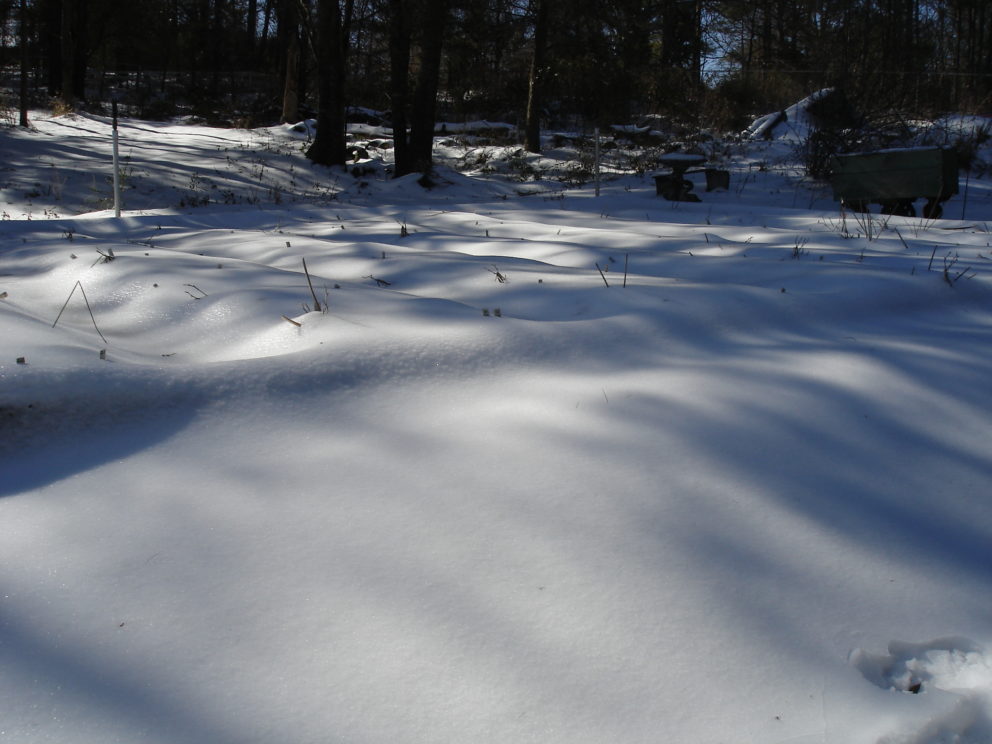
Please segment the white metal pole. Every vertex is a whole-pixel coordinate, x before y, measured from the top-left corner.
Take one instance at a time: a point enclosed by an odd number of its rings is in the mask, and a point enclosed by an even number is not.
[[[112,128],[113,156],[113,175],[114,205],[115,217],[120,219],[121,215],[120,173],[119,162],[117,101],[115,99],[112,104],[113,124]]]
[[[595,193],[596,197],[600,197],[600,131],[598,126],[595,129],[595,156],[594,154],[595,162],[594,166],[595,182]]]

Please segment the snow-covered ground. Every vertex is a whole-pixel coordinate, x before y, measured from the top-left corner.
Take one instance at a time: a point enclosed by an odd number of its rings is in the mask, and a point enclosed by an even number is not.
[[[109,207],[109,123],[97,117],[52,118],[37,113],[32,130],[0,132],[0,741],[78,744],[378,743],[988,744],[992,732],[992,182],[971,177],[940,220],[842,216],[826,188],[803,181],[780,141],[732,148],[730,190],[706,193],[695,174],[700,203],[664,202],[646,174],[573,188],[442,169],[436,189],[382,178],[379,140],[356,177],[311,166],[300,153],[301,134],[288,128],[245,131],[124,120],[125,212],[118,221]],[[498,147],[481,158],[439,141],[439,156],[492,171]]]

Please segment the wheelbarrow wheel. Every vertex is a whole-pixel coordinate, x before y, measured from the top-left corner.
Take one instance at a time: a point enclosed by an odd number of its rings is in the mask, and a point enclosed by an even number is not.
[[[916,217],[916,212],[912,200],[908,199],[900,199],[883,202],[881,206],[881,213],[898,216],[911,217]]]
[[[933,198],[929,198],[923,209],[923,216],[927,219],[939,219],[942,217],[943,211],[941,202],[937,199]]]

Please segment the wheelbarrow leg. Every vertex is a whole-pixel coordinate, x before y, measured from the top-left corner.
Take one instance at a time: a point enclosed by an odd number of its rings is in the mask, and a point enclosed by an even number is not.
[[[916,216],[915,208],[911,199],[896,199],[882,202],[880,210],[882,214],[888,214],[897,216],[914,217]]]
[[[942,200],[937,197],[930,197],[922,209],[923,215],[926,219],[940,219],[943,213]]]

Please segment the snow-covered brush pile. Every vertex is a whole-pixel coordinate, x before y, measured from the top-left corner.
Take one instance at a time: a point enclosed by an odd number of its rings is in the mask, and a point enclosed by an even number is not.
[[[958,166],[970,177],[985,177],[992,165],[992,121],[986,117],[950,115],[933,120],[913,120],[894,113],[882,114],[866,117],[854,111],[841,94],[830,88],[819,91],[781,111],[757,117],[741,135],[742,140],[754,146],[760,144],[764,149],[777,151],[783,159],[801,164],[807,173],[825,177],[829,176],[828,160],[832,154],[894,148],[937,146],[956,151]]]
[[[596,190],[441,167],[428,191],[412,176],[390,181],[384,132],[356,133],[359,171],[313,167],[301,154],[306,135],[289,127],[247,131],[125,121],[120,128],[126,176],[122,219],[108,211],[109,122],[93,117],[47,118],[37,113],[33,131],[0,130],[0,666],[0,741],[87,743],[424,742],[988,744],[992,730],[992,188],[977,175],[945,208],[945,221],[844,213],[774,139],[725,151],[730,188],[706,193],[702,173],[691,173],[699,203],[663,201],[648,173],[616,173]],[[439,158],[456,160],[474,146],[448,134],[438,140]]]

